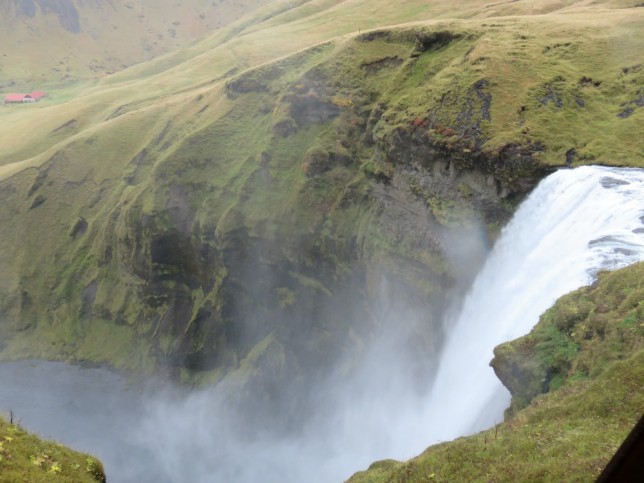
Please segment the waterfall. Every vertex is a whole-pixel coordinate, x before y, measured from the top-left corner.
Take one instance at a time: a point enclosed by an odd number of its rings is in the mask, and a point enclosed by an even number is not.
[[[538,321],[540,315],[553,304],[558,297],[592,282],[598,271],[617,269],[644,259],[644,170],[600,167],[581,167],[573,170],[561,170],[544,179],[521,206],[503,232],[468,294],[458,316],[446,320],[447,338],[440,359],[440,365],[429,399],[424,409],[426,429],[430,442],[444,441],[480,430],[502,421],[503,411],[509,404],[510,397],[488,365],[495,346],[528,333]]]

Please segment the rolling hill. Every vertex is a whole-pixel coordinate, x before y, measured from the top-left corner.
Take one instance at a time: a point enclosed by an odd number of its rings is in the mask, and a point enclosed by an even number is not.
[[[0,89],[10,88],[20,90],[32,85],[59,86],[83,79],[99,78],[198,40],[206,34],[224,26],[252,10],[265,4],[269,0],[251,0],[230,2],[198,0],[117,1],[95,0],[91,1],[11,0],[0,4]]]

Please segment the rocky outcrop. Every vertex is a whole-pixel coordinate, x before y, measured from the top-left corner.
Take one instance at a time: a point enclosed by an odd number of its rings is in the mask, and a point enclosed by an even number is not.
[[[600,274],[599,279],[593,286],[580,289],[559,299],[554,306],[542,315],[539,322],[529,334],[516,340],[496,347],[491,365],[497,375],[513,396],[510,412],[524,408],[537,396],[557,389],[566,383],[596,377],[612,362],[630,357],[640,346],[644,332],[640,323],[643,317],[641,305],[644,298],[644,264],[640,263],[615,272]],[[621,293],[629,293],[625,298]]]
[[[479,433],[431,446],[418,456],[405,462],[386,460],[374,463],[366,470],[355,474],[348,481],[353,483],[377,481],[402,481],[419,482],[428,480],[443,481],[498,480],[529,481],[542,479],[544,474],[556,480],[568,479],[595,480],[641,416],[643,397],[641,389],[644,373],[644,306],[644,261],[614,272],[601,273],[597,282],[562,297],[545,313],[529,335],[496,347],[492,367],[512,394],[512,404],[505,421]],[[535,465],[534,456],[539,456],[539,463]]]

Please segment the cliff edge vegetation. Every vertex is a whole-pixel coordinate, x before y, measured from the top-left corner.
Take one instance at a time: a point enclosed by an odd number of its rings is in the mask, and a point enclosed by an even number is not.
[[[52,82],[47,99],[33,104],[0,107],[0,359],[45,358],[162,374],[188,383],[217,383],[227,377],[249,383],[247,397],[283,408],[291,420],[307,412],[294,410],[317,383],[333,372],[349,373],[382,326],[383,307],[392,311],[416,308],[409,318],[410,358],[429,361],[418,374],[430,374],[443,340],[443,312],[464,291],[498,231],[538,180],[558,168],[585,164],[644,167],[644,8],[635,0],[490,2],[485,0],[275,0],[188,45],[109,75],[112,65],[81,64],[78,59],[54,67],[64,71],[65,82]],[[577,451],[580,475],[592,475],[633,421],[606,412],[600,394],[622,395],[629,412],[639,401],[634,381],[642,381],[640,351],[629,355],[635,363],[607,362],[605,372],[599,371],[601,357],[576,360],[587,340],[580,337],[601,322],[589,321],[587,328],[568,333],[555,324],[524,347],[533,350],[522,363],[509,348],[498,353],[505,383],[515,390],[514,410],[519,411],[502,427],[437,451],[454,454],[463,471],[506,465],[501,474],[512,480],[513,470],[558,475],[545,451],[530,469],[522,466],[547,440],[561,441],[564,451]],[[377,463],[369,478],[442,478],[460,469],[427,458],[408,463]],[[589,438],[570,450],[559,428],[582,423],[576,390],[592,401],[584,418],[611,438],[601,453]],[[1,67],[3,94],[15,75],[30,83],[16,63]],[[36,12],[11,28],[44,25],[46,15]],[[127,25],[139,24],[124,5],[115,10]],[[513,382],[514,373],[532,378],[526,387]],[[95,44],[78,58],[93,59]]]
[[[582,288],[559,299],[542,317],[530,334],[497,347],[491,365],[512,394],[514,403],[504,422],[487,431],[431,447],[417,457],[403,463],[391,460],[374,463],[367,471],[354,475],[349,482],[545,481],[594,481],[641,416],[644,403],[644,262],[614,272],[601,273],[595,285]]]
[[[75,483],[106,482],[106,477],[101,463],[92,456],[74,451],[58,443],[43,440],[29,433],[13,422],[0,418],[0,474],[2,482],[48,482]]]

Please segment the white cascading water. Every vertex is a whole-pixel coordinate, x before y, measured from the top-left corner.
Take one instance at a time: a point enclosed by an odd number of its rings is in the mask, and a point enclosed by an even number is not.
[[[474,432],[502,421],[503,411],[509,404],[509,395],[488,365],[495,346],[528,333],[538,321],[540,315],[559,297],[591,282],[598,271],[617,269],[644,259],[644,170],[600,167],[581,167],[573,170],[561,170],[544,179],[522,205],[502,234],[468,294],[458,317],[447,321],[448,335],[440,360],[439,370],[424,412],[430,442],[443,441]]]

